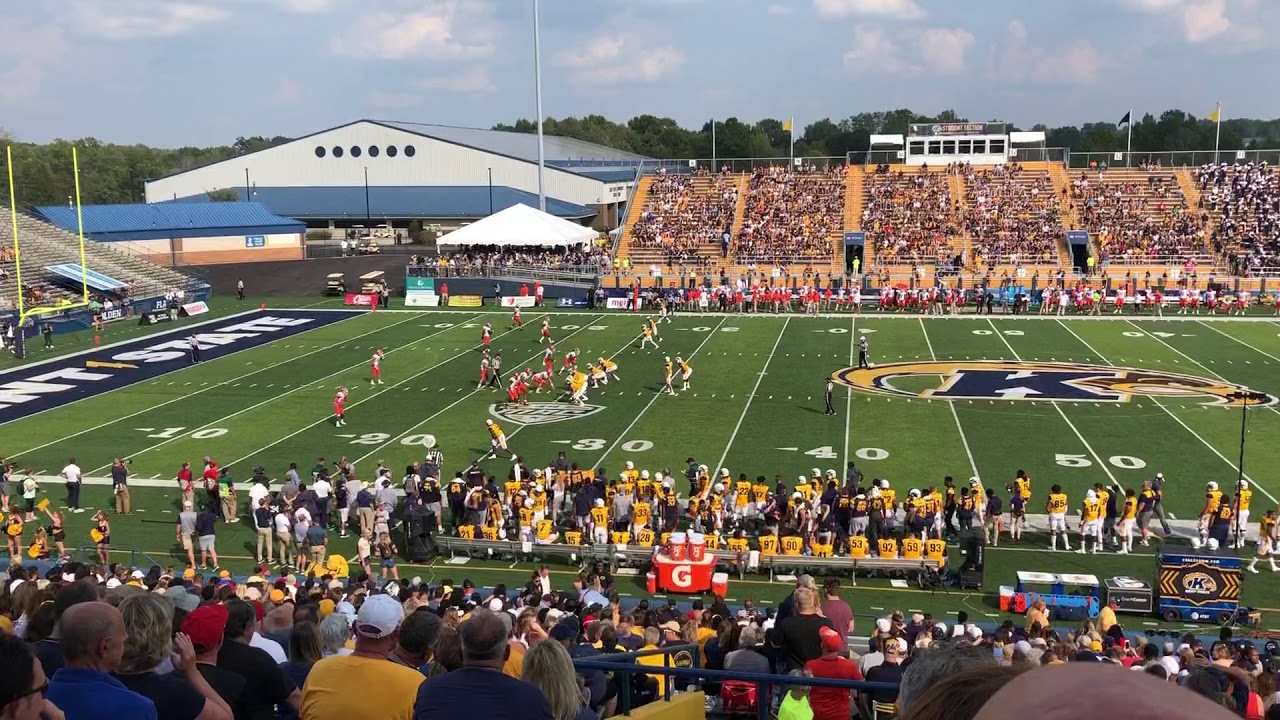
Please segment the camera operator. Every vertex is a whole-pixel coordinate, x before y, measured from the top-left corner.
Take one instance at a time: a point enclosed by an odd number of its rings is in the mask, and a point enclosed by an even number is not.
[[[132,461],[118,458],[113,461],[111,468],[112,483],[115,500],[115,508],[116,514],[132,514],[129,489],[127,484],[129,473],[127,467]]]

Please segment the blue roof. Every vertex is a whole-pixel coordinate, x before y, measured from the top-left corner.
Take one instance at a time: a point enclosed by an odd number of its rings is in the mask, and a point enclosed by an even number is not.
[[[90,205],[81,207],[85,234],[99,240],[114,241],[207,237],[234,235],[299,233],[305,230],[304,223],[274,214],[260,202],[204,202],[179,204],[146,204]],[[36,212],[48,221],[73,233],[78,231],[77,215],[75,207],[45,206],[36,208]]]
[[[537,195],[505,186],[493,186],[491,203],[489,185],[479,186],[369,186],[368,191],[368,204],[366,208],[366,189],[362,186],[314,187],[253,187],[253,199],[278,214],[296,218],[336,219],[343,218],[481,218],[517,204],[524,204],[537,207]],[[546,212],[564,218],[585,218],[594,216],[597,212],[584,206],[548,197]],[[165,202],[180,205],[205,202],[208,196],[198,195]],[[242,198],[246,189],[241,187],[234,189]]]

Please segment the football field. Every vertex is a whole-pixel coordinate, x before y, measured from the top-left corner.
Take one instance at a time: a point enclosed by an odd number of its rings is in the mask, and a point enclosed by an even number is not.
[[[509,312],[486,309],[352,312],[322,309],[323,323],[239,349],[233,344],[200,365],[177,364],[159,375],[121,366],[110,387],[64,404],[37,399],[23,417],[0,416],[0,455],[37,472],[55,505],[66,504],[56,474],[72,455],[96,484],[85,488],[85,505],[105,507],[111,496],[106,477],[113,457],[129,458],[135,515],[114,520],[113,541],[168,564],[178,564],[172,524],[177,510],[175,474],[183,461],[212,457],[243,482],[259,464],[278,479],[293,461],[304,473],[318,459],[350,458],[366,480],[380,461],[398,478],[405,465],[424,456],[427,435],[438,441],[450,474],[487,453],[486,418],[504,427],[512,450],[537,466],[564,450],[569,461],[615,475],[630,460],[640,469],[683,471],[690,456],[711,469],[786,479],[854,464],[869,478],[887,478],[898,491],[978,476],[1001,493],[1020,468],[1034,479],[1030,511],[1040,513],[1050,484],[1062,484],[1075,513],[1086,489],[1096,482],[1136,489],[1157,471],[1165,474],[1165,507],[1178,519],[1191,519],[1200,511],[1206,481],[1235,488],[1243,412],[1247,414],[1246,476],[1254,489],[1253,520],[1276,506],[1280,490],[1280,409],[1270,404],[1243,408],[1227,396],[1244,388],[1280,396],[1280,325],[1265,319],[928,317],[909,315],[758,316],[720,315],[681,316],[660,326],[661,350],[639,349],[640,316],[618,313],[549,310],[558,368],[565,351],[577,346],[582,362],[613,357],[620,380],[588,392],[587,406],[573,410],[553,396],[530,394],[530,408],[504,408],[505,392],[477,388],[482,323],[492,322],[505,373],[542,364],[538,330],[544,312],[525,311],[525,330],[509,330]],[[1043,535],[990,550],[984,593],[935,595],[860,580],[858,608],[952,610],[964,604],[991,615],[994,592],[1020,569],[1154,577],[1154,547],[1128,557],[1050,553]],[[440,562],[405,574],[523,584],[530,567],[475,561],[457,568]],[[249,526],[219,527],[219,548],[233,570],[247,570],[253,559]],[[661,393],[663,355],[684,357],[693,367],[692,388],[673,397]],[[1275,606],[1280,576],[1265,572],[1245,578],[1244,601]],[[781,598],[789,588],[759,576],[730,588],[735,598]],[[346,427],[333,426],[330,401],[341,384],[350,387]],[[86,543],[90,512],[68,518],[70,544]],[[379,346],[386,350],[382,386],[369,385],[369,357]],[[824,416],[823,383],[835,373],[837,415]],[[855,372],[858,338],[867,338],[872,369]],[[487,459],[485,469],[504,478],[510,462]],[[14,391],[9,385],[21,368],[0,373],[0,393]],[[111,363],[110,348],[85,357]],[[343,539],[335,547],[353,555],[354,542]],[[644,594],[640,578],[626,592]]]

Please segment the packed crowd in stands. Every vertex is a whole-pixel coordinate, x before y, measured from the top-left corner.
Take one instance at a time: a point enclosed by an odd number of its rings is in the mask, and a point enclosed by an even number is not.
[[[688,175],[668,173],[661,169],[652,181],[642,215],[631,230],[631,247],[639,249],[659,249],[668,265],[697,264],[703,258],[702,249],[717,245],[722,249],[726,246],[739,198],[735,178],[729,173]]]
[[[868,241],[874,245],[876,260],[885,262],[935,263],[952,257],[951,242],[960,232],[957,220],[958,199],[952,197],[947,177],[940,173],[931,173],[923,168],[915,172],[879,172],[867,176],[865,181],[867,200],[862,219],[862,227],[866,231]]]
[[[1218,214],[1221,218],[1210,239],[1215,251],[1237,258],[1236,273],[1280,270],[1280,173],[1264,162],[1243,164],[1208,164],[1197,169],[1196,176],[1201,191],[1200,210]]]
[[[1203,255],[1202,237],[1207,218],[1190,210],[1182,191],[1172,174],[1150,174],[1145,183],[1108,181],[1104,170],[1092,175],[1083,171],[1072,183],[1071,192],[1073,202],[1080,207],[1082,217],[1089,232],[1097,238],[1103,262],[1134,262],[1181,261]]]
[[[1060,201],[1054,192],[1051,178],[1048,171],[1026,175],[1021,164],[1011,163],[975,172],[970,165],[961,169],[965,182],[967,208],[964,212],[963,227],[972,239],[975,261],[989,264],[1056,263],[1057,245],[1063,233],[1060,214]]]
[[[833,255],[832,236],[842,230],[847,170],[843,164],[824,169],[809,167],[794,171],[788,168],[771,166],[755,169],[749,181],[744,220],[735,251],[739,263],[813,260],[827,263]]]

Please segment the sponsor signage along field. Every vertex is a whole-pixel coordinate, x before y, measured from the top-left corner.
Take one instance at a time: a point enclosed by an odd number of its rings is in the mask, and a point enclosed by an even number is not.
[[[121,320],[127,317],[128,311],[127,307],[117,306],[110,309],[104,309],[99,312],[98,315],[102,322],[107,323]]]
[[[589,307],[588,297],[583,296],[575,297],[561,297],[557,299],[557,308],[585,308]]]
[[[181,306],[182,314],[188,317],[206,313],[210,310],[204,300],[192,303],[185,304]]]
[[[188,336],[194,335],[202,346],[206,361],[254,347],[353,317],[351,312],[331,310],[279,310],[266,313],[257,311],[171,330],[115,345],[0,372],[0,424],[179,370],[190,365]]]
[[[439,307],[441,299],[440,296],[429,292],[411,291],[406,294],[405,303],[406,307]]]
[[[435,278],[410,276],[406,278],[406,292],[420,291],[435,292]]]
[[[449,297],[448,305],[451,307],[481,307],[483,303],[482,297],[478,295],[453,295]]]
[[[1160,578],[1159,587],[1162,605],[1170,603],[1212,609],[1233,609],[1239,598],[1242,580],[1239,557],[1217,556],[1193,556],[1168,553],[1160,556]]]
[[[533,307],[536,299],[532,296],[503,296],[501,299],[501,306],[510,308],[513,307],[528,308]]]
[[[348,293],[345,297],[344,305],[365,306],[374,306],[378,301],[378,295],[370,293]]]
[[[629,309],[631,306],[631,302],[630,298],[622,297],[611,297],[606,299],[606,307],[609,309]]]

